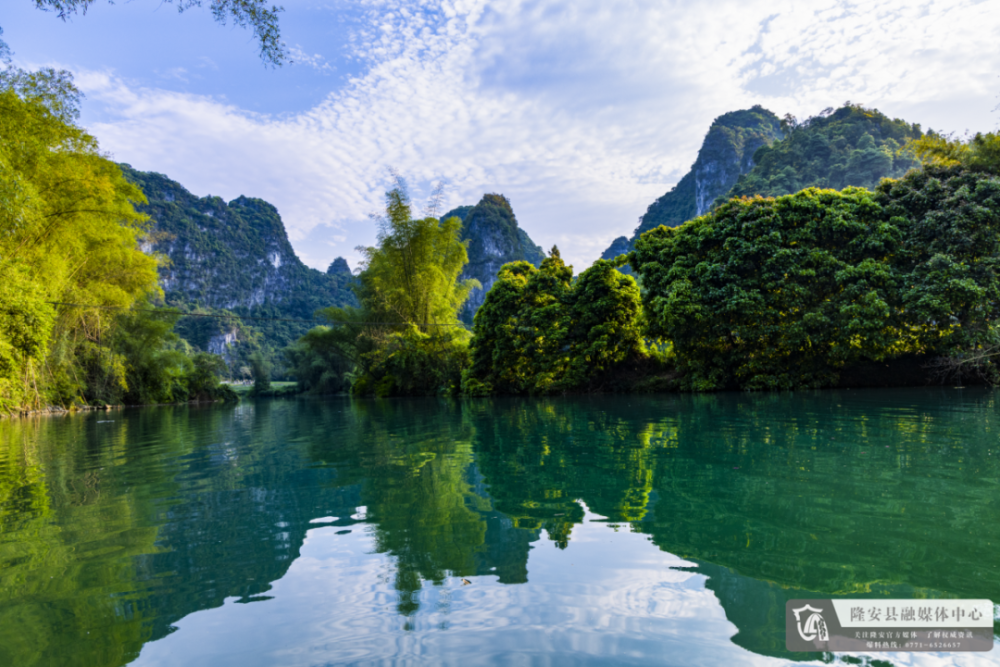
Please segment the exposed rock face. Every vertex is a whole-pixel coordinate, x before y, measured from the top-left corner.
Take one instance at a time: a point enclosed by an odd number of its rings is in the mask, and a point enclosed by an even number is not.
[[[630,239],[618,237],[601,257],[609,259],[631,250],[635,241],[644,232],[662,225],[675,227],[709,211],[715,199],[729,192],[740,176],[754,167],[753,155],[757,149],[781,138],[780,120],[771,112],[759,106],[750,109],[727,113],[715,119],[706,136],[692,169],[668,192],[650,205]]]
[[[210,353],[222,356],[227,364],[231,364],[233,361],[230,346],[239,342],[237,329],[234,327],[223,331],[210,337],[206,346],[206,351]]]
[[[160,269],[160,282],[168,298],[248,314],[265,309],[271,316],[311,318],[317,308],[354,303],[349,288],[350,272],[327,274],[305,266],[296,255],[290,244],[283,224],[275,207],[262,200],[242,196],[228,203],[217,197],[196,198],[182,186],[161,174],[136,171],[122,164],[126,176],[141,187],[149,203],[138,208],[152,217],[154,226],[150,250],[166,255],[171,261]]]
[[[469,261],[461,275],[461,279],[476,278],[482,285],[482,290],[474,290],[460,314],[461,320],[471,323],[475,313],[482,304],[486,294],[495,282],[500,267],[511,261],[529,261],[537,267],[545,257],[544,253],[518,225],[509,200],[501,194],[486,194],[475,207],[463,206],[447,213],[441,218],[458,217],[463,220],[462,238],[469,241],[468,251]]]

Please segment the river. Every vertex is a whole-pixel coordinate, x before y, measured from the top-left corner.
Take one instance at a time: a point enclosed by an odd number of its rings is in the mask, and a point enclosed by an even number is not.
[[[330,398],[245,402],[236,406],[162,407],[0,421],[0,664],[21,666],[445,664],[464,665],[763,665],[801,663],[931,665],[1000,663],[1000,648],[990,653],[834,655],[785,651],[785,601],[803,598],[1000,598],[1000,391],[948,388],[901,390],[460,400],[365,400]]]

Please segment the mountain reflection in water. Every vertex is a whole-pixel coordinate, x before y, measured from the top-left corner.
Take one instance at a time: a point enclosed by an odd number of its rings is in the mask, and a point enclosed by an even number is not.
[[[0,422],[0,664],[41,665],[206,664],[335,664],[372,661],[502,663],[520,656],[531,663],[704,664],[841,658],[784,651],[784,601],[828,596],[1000,598],[1000,424],[996,393],[950,389],[786,394],[470,400],[359,401],[345,398],[260,402],[231,407],[178,407]],[[1000,665],[1000,655],[974,656]]]

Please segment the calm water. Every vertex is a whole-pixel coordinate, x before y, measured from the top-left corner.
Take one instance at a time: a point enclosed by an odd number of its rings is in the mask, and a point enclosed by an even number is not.
[[[0,422],[0,665],[136,665],[529,664],[739,665],[821,661],[844,664],[845,656],[787,653],[784,648],[785,600],[833,596],[1000,598],[1000,392],[949,389],[795,394],[584,398],[552,400],[399,401],[299,400],[203,408],[153,408],[70,417]],[[892,664],[1000,664],[1000,648],[989,654],[872,654]]]

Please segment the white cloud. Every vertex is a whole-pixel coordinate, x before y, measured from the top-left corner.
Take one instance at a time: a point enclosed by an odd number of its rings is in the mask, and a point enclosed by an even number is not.
[[[331,74],[336,68],[331,64],[320,54],[308,54],[298,45],[289,48],[289,54],[293,64],[305,65],[324,74]]]
[[[615,236],[632,232],[638,216],[688,169],[713,117],[760,102],[777,113],[811,114],[849,99],[913,121],[948,130],[993,128],[1000,58],[992,46],[1000,17],[986,2],[946,2],[738,0],[707,3],[647,1],[463,0],[369,1],[363,29],[354,34],[352,56],[365,64],[364,74],[346,82],[313,110],[285,116],[256,115],[217,99],[131,85],[109,73],[82,72],[79,81],[91,104],[101,104],[104,120],[89,127],[117,159],[170,175],[197,193],[266,198],[279,208],[297,250],[307,263],[323,269],[337,253],[354,260],[348,248],[372,242],[375,233],[365,214],[379,207],[389,165],[409,178],[419,202],[433,178],[444,178],[449,185],[447,206],[475,202],[485,192],[503,192],[511,199],[522,226],[546,249],[555,242],[578,270],[590,264]],[[299,60],[318,68],[329,64],[318,55]]]

